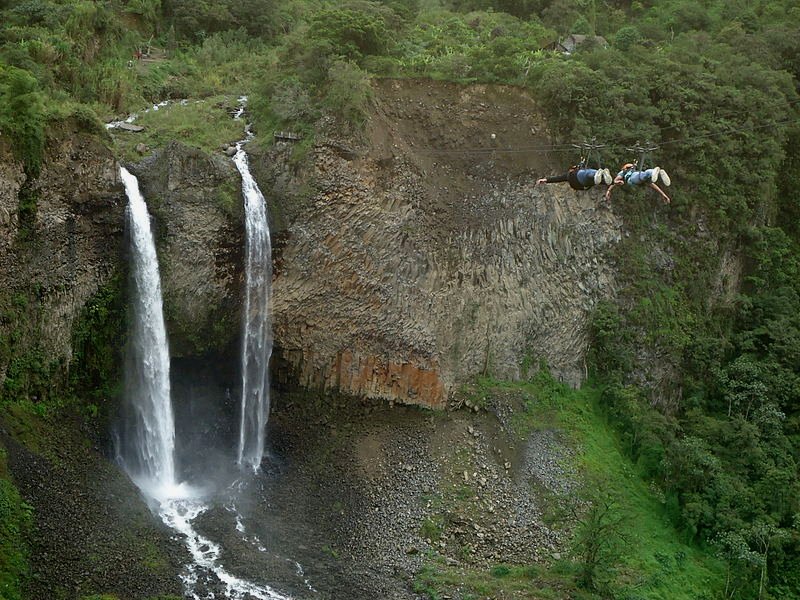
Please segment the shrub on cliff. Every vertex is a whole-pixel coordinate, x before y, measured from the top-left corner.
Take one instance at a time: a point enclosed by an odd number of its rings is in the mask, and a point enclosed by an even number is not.
[[[44,112],[43,98],[36,80],[31,74],[23,70],[0,63],[0,132],[10,138],[16,157],[23,162],[27,174],[34,177],[38,175],[41,165],[44,142]]]
[[[357,60],[366,55],[383,53],[387,48],[391,37],[384,17],[377,11],[355,10],[351,8],[327,9],[315,14],[311,21],[309,35],[313,38],[328,41],[332,46],[333,52],[347,58]],[[374,3],[364,3],[370,5]]]

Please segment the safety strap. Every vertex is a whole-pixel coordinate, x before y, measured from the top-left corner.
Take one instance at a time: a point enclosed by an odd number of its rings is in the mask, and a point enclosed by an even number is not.
[[[653,162],[652,153],[658,149],[658,145],[648,141],[641,143],[637,141],[634,146],[626,148],[627,151],[635,153],[639,155],[638,164],[638,170],[641,171],[645,170],[648,159],[651,163]]]
[[[581,158],[578,164],[578,168],[585,168],[589,167],[593,158],[599,170],[603,168],[603,164],[600,150],[606,147],[606,145],[597,143],[596,137],[592,137],[590,140],[586,140],[579,144],[571,144],[576,148],[580,149],[581,153]]]

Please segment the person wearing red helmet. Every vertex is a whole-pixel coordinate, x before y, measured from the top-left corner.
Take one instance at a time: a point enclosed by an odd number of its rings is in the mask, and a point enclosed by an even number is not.
[[[670,198],[656,183],[660,181],[666,186],[671,185],[671,180],[668,174],[663,169],[659,167],[643,170],[638,170],[633,163],[626,163],[615,177],[612,185],[610,185],[605,195],[606,200],[610,201],[612,190],[617,186],[627,185],[634,186],[646,185],[658,192],[666,204],[672,202]]]

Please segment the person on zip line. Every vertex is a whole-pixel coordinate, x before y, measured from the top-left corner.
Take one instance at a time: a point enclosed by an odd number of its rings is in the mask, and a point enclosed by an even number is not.
[[[612,180],[610,172],[607,168],[603,169],[597,169],[587,168],[581,165],[572,165],[566,173],[560,175],[545,177],[537,179],[536,184],[567,182],[572,189],[579,191],[587,190],[594,186],[604,182],[607,185],[612,185]]]
[[[616,187],[624,185],[635,186],[647,186],[657,191],[662,198],[665,204],[669,204],[672,199],[656,184],[659,180],[666,186],[671,185],[671,179],[664,169],[658,167],[642,170],[638,170],[635,164],[631,163],[626,163],[615,177],[612,184],[608,188],[605,195],[605,199],[610,202],[612,190]]]

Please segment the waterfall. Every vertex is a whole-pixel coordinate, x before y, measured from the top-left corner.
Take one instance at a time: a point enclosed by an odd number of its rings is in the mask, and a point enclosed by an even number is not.
[[[126,412],[119,442],[118,453],[127,472],[140,487],[151,490],[174,487],[175,482],[174,451],[174,422],[170,397],[169,356],[162,306],[160,279],[154,241],[150,226],[150,219],[144,199],[140,192],[137,179],[122,166],[120,172],[128,199],[127,216],[129,230],[131,261],[131,326],[126,355],[125,386]]]
[[[247,157],[243,147],[251,135],[248,129],[248,139],[237,144],[234,162],[241,175],[246,225],[245,271],[246,285],[243,325],[241,363],[242,374],[241,401],[241,420],[237,463],[241,466],[247,465],[255,470],[259,468],[264,450],[265,427],[268,418],[270,398],[268,369],[272,350],[272,339],[270,303],[272,271],[271,256],[271,245],[265,200],[250,172]],[[240,118],[243,112],[244,97],[240,108],[235,117]]]
[[[159,271],[149,215],[136,178],[125,169],[119,168],[129,202],[127,210],[131,260],[131,327],[126,353],[124,414],[117,438],[117,451],[120,463],[144,493],[163,522],[182,537],[191,559],[180,576],[184,586],[184,597],[193,599],[223,597],[233,600],[292,600],[268,585],[236,576],[222,565],[223,547],[203,535],[195,528],[194,521],[213,507],[213,485],[196,486],[177,482],[174,461],[175,436],[169,376],[169,355],[163,314]],[[269,408],[268,367],[272,344],[269,305],[271,274],[271,247],[264,199],[248,170],[247,159],[240,142],[234,160],[242,176],[247,238],[246,289],[242,354],[242,413],[238,463],[258,470],[263,454],[265,425]],[[243,517],[236,511],[234,529],[244,536]],[[257,541],[259,553],[267,551]],[[299,576],[304,576],[298,562]]]

